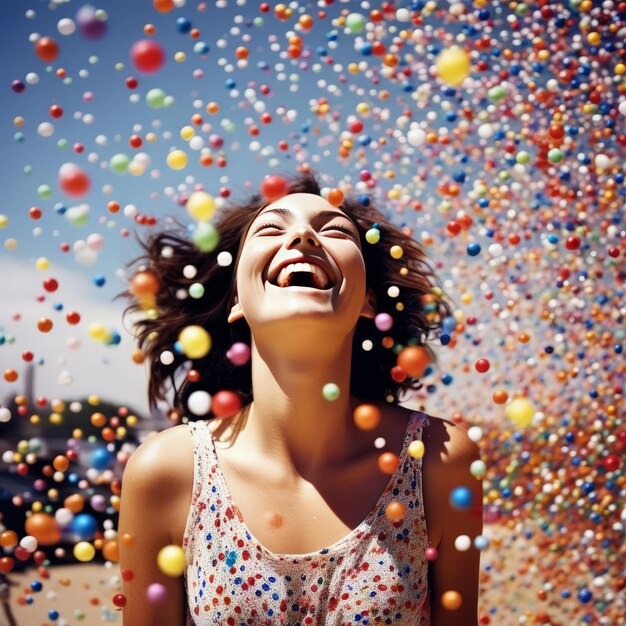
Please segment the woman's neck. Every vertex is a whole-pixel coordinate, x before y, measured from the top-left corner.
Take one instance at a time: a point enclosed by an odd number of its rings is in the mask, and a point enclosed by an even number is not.
[[[334,466],[340,465],[349,455],[358,431],[351,416],[359,401],[350,395],[350,378],[352,351],[352,335],[341,341],[328,337],[308,349],[301,345],[277,353],[274,347],[252,342],[252,377],[253,399],[245,429],[245,441],[264,456],[310,479]],[[335,400],[326,399],[323,392],[325,385],[331,383],[338,386],[340,394]]]

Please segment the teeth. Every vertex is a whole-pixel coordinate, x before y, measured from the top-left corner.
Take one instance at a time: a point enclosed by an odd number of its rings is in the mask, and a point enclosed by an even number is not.
[[[291,275],[296,272],[309,272],[313,274],[314,281],[317,287],[324,290],[329,281],[329,279],[323,269],[316,265],[304,262],[305,263],[293,263],[283,267],[276,278],[276,282],[279,287],[288,287]]]

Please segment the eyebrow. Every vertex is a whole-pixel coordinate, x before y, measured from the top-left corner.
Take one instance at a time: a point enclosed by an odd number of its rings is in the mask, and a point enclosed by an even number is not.
[[[338,211],[326,210],[322,210],[314,217],[317,219],[333,217],[343,217],[347,219],[354,224],[353,220],[345,213]],[[284,217],[289,217],[293,215],[292,211],[286,208],[279,207],[275,207],[259,214],[257,217],[257,219],[269,213],[276,213]]]

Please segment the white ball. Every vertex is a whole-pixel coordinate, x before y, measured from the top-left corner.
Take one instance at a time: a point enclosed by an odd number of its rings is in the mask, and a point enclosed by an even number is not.
[[[407,136],[407,140],[410,145],[414,147],[418,147],[424,144],[426,140],[426,133],[423,129],[419,128],[413,128],[408,131]]]
[[[188,279],[192,279],[196,277],[197,273],[197,269],[195,266],[191,265],[186,265],[183,269],[183,273],[184,277]]]
[[[457,551],[465,552],[470,548],[472,543],[470,537],[467,535],[459,535],[455,540],[455,547]]]
[[[24,537],[20,542],[20,546],[29,552],[33,552],[37,549],[38,543],[37,539],[32,536],[28,535]]]
[[[199,390],[191,393],[188,398],[187,403],[188,408],[194,415],[202,416],[209,413],[211,406],[211,395],[205,391]]]
[[[37,131],[40,136],[45,137],[51,137],[54,133],[54,127],[51,123],[47,122],[43,122],[38,125]]]
[[[75,22],[69,18],[62,18],[57,24],[57,28],[60,34],[67,36],[72,34],[75,32],[76,28]]]
[[[482,437],[483,436],[483,432],[481,428],[477,426],[473,426],[468,429],[467,433],[469,438],[475,443],[479,441]]]
[[[12,416],[11,412],[8,408],[4,407],[0,408],[0,421],[1,423],[5,423],[10,421]]]

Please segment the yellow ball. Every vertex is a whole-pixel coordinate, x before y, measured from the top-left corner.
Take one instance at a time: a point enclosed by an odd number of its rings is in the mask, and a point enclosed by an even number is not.
[[[416,459],[420,459],[424,456],[425,452],[425,447],[423,442],[419,440],[415,440],[410,443],[408,447],[408,451],[411,456]]]
[[[91,338],[97,341],[103,341],[107,338],[108,332],[106,328],[101,324],[95,323],[88,326],[88,333]]]
[[[8,216],[4,215],[5,214],[0,214],[0,228],[4,228],[8,225],[9,221]]]
[[[94,557],[96,552],[94,546],[88,542],[83,541],[78,543],[74,546],[73,553],[76,559],[80,561],[85,562],[91,561]]]
[[[453,85],[459,85],[468,75],[471,68],[471,63],[468,54],[461,48],[457,46],[453,46],[439,53],[436,64],[438,75],[445,81]]]
[[[508,406],[505,411],[507,417],[519,425],[525,427],[530,425],[533,419],[535,412],[534,406],[527,398],[515,398]]]
[[[180,63],[185,61],[186,59],[186,55],[184,52],[180,51],[179,51],[175,53],[174,57],[175,61]]]
[[[167,163],[169,167],[175,170],[180,170],[187,166],[188,159],[186,153],[181,150],[174,150],[167,155]]]
[[[188,125],[181,128],[180,133],[181,138],[187,141],[188,141],[195,135],[195,131],[193,127],[189,125]]]
[[[215,212],[215,205],[213,197],[204,191],[197,191],[190,196],[187,202],[187,209],[192,218],[199,221],[207,221],[211,219]]]
[[[160,550],[157,557],[157,563],[160,570],[166,575],[174,578],[182,575],[186,566],[186,561],[184,552],[181,547],[174,545],[168,545]]]
[[[403,255],[403,249],[401,246],[395,245],[390,248],[390,255],[395,259],[400,259]]]
[[[88,397],[87,402],[88,400],[89,405],[94,406],[96,406],[100,404],[100,398],[97,394],[93,394]]]
[[[186,356],[192,359],[196,359],[203,358],[210,351],[212,343],[210,335],[203,327],[196,325],[191,325],[183,329],[179,335],[178,339]]]

